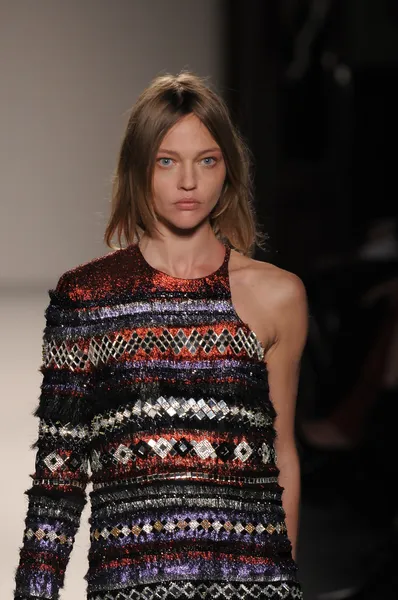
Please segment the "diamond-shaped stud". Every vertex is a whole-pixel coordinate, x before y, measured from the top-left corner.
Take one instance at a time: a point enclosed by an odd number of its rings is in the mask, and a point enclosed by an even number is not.
[[[113,456],[120,462],[123,464],[127,464],[131,458],[133,453],[132,450],[125,446],[126,445],[120,444]]]
[[[262,461],[264,463],[269,463],[271,458],[271,456],[270,447],[264,442],[261,447]]]
[[[238,534],[240,533],[244,530],[244,526],[241,524],[243,523],[237,522],[235,526],[235,530]]]
[[[44,460],[44,462],[49,469],[53,472],[57,471],[60,468],[65,464],[65,462],[60,455],[55,452],[53,452],[47,456]]]
[[[246,461],[252,453],[253,452],[251,448],[247,442],[243,441],[235,448],[234,453],[242,462]]]
[[[140,458],[145,458],[148,454],[150,450],[150,446],[144,441],[139,441],[134,447],[134,451],[136,455]]]
[[[182,457],[184,457],[189,453],[192,448],[191,444],[184,438],[181,438],[174,446],[174,448],[178,454]]]
[[[195,451],[200,457],[204,459],[209,457],[210,456],[214,458],[218,457],[217,456],[212,445],[211,444],[208,440],[205,439],[195,444]]]
[[[162,458],[165,458],[172,448],[173,447],[167,439],[161,437],[156,441],[152,439],[148,441],[148,443],[152,448],[152,450]]]
[[[217,447],[216,451],[216,455],[217,454],[219,458],[225,462],[229,459],[234,452],[234,449],[232,445],[227,443],[228,442],[223,442]]]

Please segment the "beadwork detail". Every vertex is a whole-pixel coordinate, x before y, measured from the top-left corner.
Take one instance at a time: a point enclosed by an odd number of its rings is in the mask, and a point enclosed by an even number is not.
[[[303,600],[287,532],[275,448],[275,411],[269,393],[265,346],[236,312],[232,302],[228,267],[232,249],[226,244],[223,264],[209,276],[193,279],[174,278],[148,265],[136,242],[64,273],[49,294],[42,348],[42,383],[36,415],[39,419],[36,457],[20,560],[16,575],[15,600],[57,600],[87,497],[87,483],[91,483],[90,543],[87,578],[87,600]]]
[[[43,421],[39,425],[39,435],[48,435],[57,438],[58,436],[64,438],[70,437],[77,440],[81,439],[85,439],[89,437],[90,431],[88,426],[80,426],[78,425],[74,426],[70,424],[61,424],[59,425],[51,421],[47,422]]]
[[[255,334],[251,332],[247,334],[242,328],[238,328],[236,334],[231,334],[226,328],[218,335],[211,327],[203,335],[194,329],[187,335],[181,328],[174,335],[165,329],[159,335],[150,329],[142,337],[134,330],[127,339],[121,333],[113,339],[108,335],[98,338],[90,339],[87,352],[82,351],[78,344],[73,344],[70,348],[66,342],[59,344],[54,340],[47,341],[44,346],[43,358],[46,368],[53,363],[58,369],[67,367],[72,370],[81,369],[87,369],[89,363],[96,366],[106,364],[111,360],[118,360],[123,356],[134,357],[140,349],[149,355],[156,349],[163,353],[170,348],[177,357],[185,347],[193,356],[201,347],[207,355],[215,348],[222,355],[230,348],[236,355],[244,351],[251,357],[258,356],[261,360],[263,352]]]
[[[221,475],[197,471],[186,471],[172,472],[169,471],[165,472],[159,472],[147,475],[141,475],[127,479],[118,479],[117,485],[123,485],[147,483],[155,481],[182,480],[198,480],[211,481],[215,483],[228,483],[234,485],[239,485],[243,484],[250,485],[259,485],[277,483],[277,477],[242,477],[230,475]],[[109,486],[109,482],[93,483],[93,489],[98,490]]]
[[[74,454],[66,455],[64,458],[57,453],[58,452],[53,451],[43,459],[43,462],[49,470],[53,473],[60,470],[64,467],[68,468],[75,472],[80,471],[87,473],[88,471],[88,461],[86,457],[81,457],[78,453]]]
[[[259,410],[253,410],[235,405],[230,406],[223,400],[218,401],[212,398],[206,399],[183,398],[170,396],[166,398],[161,396],[153,400],[149,399],[145,401],[137,400],[134,404],[121,407],[117,410],[112,410],[107,416],[99,415],[94,418],[92,424],[92,435],[96,436],[105,431],[114,429],[139,418],[159,419],[166,415],[170,417],[178,416],[183,419],[194,419],[200,421],[205,419],[219,421],[227,420],[240,421],[246,420],[251,425],[258,428],[272,425],[272,418],[263,411]],[[74,435],[83,435],[77,433]]]
[[[217,443],[205,438],[198,440],[188,436],[161,438],[135,439],[129,442],[125,441],[116,447],[113,445],[100,451],[94,449],[91,454],[91,465],[94,472],[107,467],[112,463],[126,465],[139,459],[148,458],[156,456],[163,460],[167,458],[175,459],[191,457],[198,457],[203,461],[210,459],[219,459],[224,463],[231,461],[245,463],[250,458],[256,461],[260,460],[265,464],[274,462],[275,450],[264,441],[259,445],[251,445],[244,439],[236,443],[223,440]],[[53,454],[46,458],[49,463],[57,461]],[[63,464],[62,460],[59,466]]]
[[[247,534],[251,535],[254,533],[261,534],[265,532],[271,535],[275,533],[279,534],[286,532],[286,527],[284,523],[277,523],[274,525],[269,523],[264,526],[262,523],[254,524],[250,522],[243,524],[239,521],[233,524],[229,521],[221,522],[217,520],[210,521],[206,519],[199,520],[195,519],[179,520],[175,520],[158,521],[146,523],[142,525],[136,524],[130,526],[114,527],[110,530],[106,527],[101,530],[96,529],[91,535],[92,539],[98,541],[100,537],[107,539],[110,535],[116,538],[121,537],[127,537],[133,535],[137,538],[141,533],[164,532],[172,532],[178,528],[179,530],[206,531],[217,531],[223,530],[229,533]]]
[[[61,544],[66,544],[70,546],[73,544],[73,537],[64,534],[60,534],[53,530],[47,530],[41,529],[33,530],[30,528],[25,531],[25,537],[30,541],[34,536],[38,541],[47,539],[52,542],[58,541]]]
[[[198,598],[222,600],[302,600],[303,596],[300,587],[294,584],[283,583],[279,585],[270,583],[209,582],[182,582],[166,584],[158,584],[151,586],[140,586],[136,589],[131,589],[108,592],[93,595],[90,600],[191,600]]]

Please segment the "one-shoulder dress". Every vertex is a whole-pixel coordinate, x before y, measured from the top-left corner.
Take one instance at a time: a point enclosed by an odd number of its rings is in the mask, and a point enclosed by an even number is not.
[[[32,486],[28,491],[28,508],[14,595],[17,600],[58,599],[85,502],[90,501],[90,544],[86,582],[88,600],[283,600],[302,599],[302,592],[287,533],[275,449],[274,408],[269,396],[265,350],[255,333],[238,315],[232,303],[229,275],[230,246],[226,243],[223,264],[210,275],[193,279],[176,278],[149,265],[136,242],[66,271],[49,294],[43,340],[42,385],[36,414],[40,421]]]

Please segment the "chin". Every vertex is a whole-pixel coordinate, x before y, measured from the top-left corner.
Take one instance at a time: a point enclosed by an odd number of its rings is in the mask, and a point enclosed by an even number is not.
[[[173,219],[162,219],[163,224],[168,228],[176,231],[183,232],[189,232],[194,230],[201,226],[207,219],[207,215],[202,218],[194,218],[196,219],[191,218]]]
[[[169,227],[184,229],[192,229],[196,227],[209,217],[208,213],[203,214],[203,210],[198,209],[191,211],[178,211],[177,215],[175,210],[162,214],[158,213],[157,218],[160,222]]]
[[[194,220],[187,221],[189,220],[179,221],[174,221],[169,223],[169,227],[170,226],[176,230],[184,231],[188,232],[194,230],[201,225],[202,221],[203,220],[198,220],[192,221]]]

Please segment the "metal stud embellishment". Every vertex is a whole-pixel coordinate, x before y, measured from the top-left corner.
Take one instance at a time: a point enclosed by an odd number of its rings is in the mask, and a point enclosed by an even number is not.
[[[48,540],[51,542],[57,542],[62,545],[72,546],[73,542],[73,536],[67,536],[66,534],[55,531],[48,526],[48,527],[44,529],[40,528],[37,529],[27,528],[24,535],[25,535],[26,539],[30,540],[34,538],[39,541],[44,540]]]
[[[141,337],[135,330],[127,339],[119,333],[113,340],[107,333],[101,338],[90,338],[87,354],[76,343],[69,346],[64,342],[59,344],[54,340],[47,340],[43,345],[43,365],[48,366],[53,363],[59,368],[67,367],[71,370],[85,369],[90,362],[95,366],[107,364],[110,359],[117,360],[124,354],[134,355],[141,349],[148,355],[156,348],[164,353],[169,347],[177,357],[185,347],[193,356],[200,347],[208,354],[215,348],[223,355],[229,347],[236,355],[244,350],[250,357],[257,356],[260,361],[264,356],[264,350],[262,346],[254,332],[246,333],[243,328],[238,328],[234,335],[226,327],[219,335],[210,327],[203,335],[195,328],[187,335],[181,328],[173,335],[165,328],[160,335],[149,329],[145,335]]]
[[[71,423],[64,424],[56,423],[49,421],[41,420],[39,427],[39,431],[40,435],[49,435],[53,437],[59,436],[65,439],[70,438],[78,440],[83,440],[89,438],[90,434],[88,426],[74,425],[69,424]]]
[[[273,449],[264,442],[260,445],[252,446],[245,440],[236,445],[232,442],[224,441],[218,444],[213,443],[205,438],[201,440],[189,439],[183,437],[178,440],[173,437],[169,439],[162,437],[157,439],[141,440],[135,443],[128,444],[127,442],[103,451],[93,450],[91,454],[91,464],[93,471],[97,471],[112,463],[119,463],[126,465],[131,461],[145,458],[149,455],[156,455],[163,459],[170,457],[176,457],[197,456],[203,460],[210,459],[219,459],[224,462],[235,461],[245,462],[251,457],[258,461],[271,463],[275,455]],[[50,456],[46,458],[54,468],[60,463],[60,457]]]
[[[55,451],[54,451],[49,454],[42,459],[47,468],[53,473],[62,469],[65,468],[69,471],[87,473],[88,471],[88,459],[86,455],[81,455],[77,453],[72,453],[63,457]]]
[[[286,533],[286,525],[284,521],[278,522],[274,524],[270,523],[255,523],[249,522],[245,523],[240,521],[234,522],[215,519],[210,519],[198,517],[194,519],[172,519],[158,520],[146,523],[135,523],[133,526],[119,525],[112,528],[106,527],[102,529],[95,529],[91,534],[91,539],[98,541],[102,538],[106,539],[111,536],[115,538],[124,538],[132,535],[137,537],[141,534],[160,533],[168,533],[177,529],[181,531],[193,531],[197,532],[214,530],[218,533],[223,530],[229,533],[247,534],[252,535],[266,533],[270,535]]]
[[[114,456],[117,461],[121,462],[123,464],[127,464],[131,458],[133,454],[132,450],[131,450],[127,447],[121,443],[114,454]]]
[[[165,458],[170,451],[173,447],[173,445],[167,440],[163,438],[160,438],[156,441],[152,439],[148,441],[148,445],[152,448],[154,452],[160,456],[161,458]]]
[[[179,581],[177,582],[159,582],[132,588],[127,588],[122,591],[118,589],[93,595],[91,600],[147,600],[154,598],[161,600],[168,598],[175,600],[192,600],[196,598],[211,598],[215,600],[303,600],[303,595],[299,585],[294,582],[270,583],[264,582],[258,583],[249,581],[241,582],[230,581],[226,582],[213,582]]]
[[[44,460],[44,462],[48,468],[48,469],[52,471],[53,473],[61,468],[65,463],[65,462],[60,455],[55,452],[51,452]]]
[[[43,362],[45,367],[50,366],[52,362],[59,368],[68,367],[71,371],[75,371],[77,369],[84,369],[89,361],[89,355],[82,351],[78,345],[74,344],[69,348],[65,341],[58,345],[54,340],[44,342],[42,351],[43,357]]]
[[[175,480],[193,480],[243,485],[247,485],[272,484],[277,483],[278,479],[276,476],[244,477],[246,476],[222,475],[200,471],[188,471],[172,472],[167,471],[150,474],[146,474],[135,477],[131,477],[117,481],[121,485],[125,485],[133,483],[141,484],[148,482],[159,482]],[[103,482],[93,483],[93,490],[98,491],[110,485],[108,481]]]
[[[211,397],[207,399],[203,398],[197,399],[168,396],[168,397],[161,396],[154,399],[144,401],[138,400],[133,404],[127,405],[120,409],[112,410],[106,415],[97,415],[92,422],[92,436],[99,435],[101,431],[112,430],[128,422],[136,419],[136,417],[155,419],[160,419],[166,415],[170,417],[177,416],[182,419],[196,419],[200,421],[206,420],[217,422],[228,420],[244,423],[260,428],[264,428],[272,425],[272,417],[264,410],[247,408],[233,404],[229,405],[223,400],[218,401]]]
[[[247,442],[243,441],[235,448],[234,453],[242,462],[246,461],[249,458],[253,451]]]
[[[134,272],[135,261],[122,249],[86,267],[72,271],[51,294],[51,303],[46,315],[43,351],[43,381],[37,414],[40,420],[33,485],[29,500],[17,597],[57,597],[85,504],[90,496],[90,542],[87,593],[90,600],[189,600],[209,598],[218,600],[301,600],[288,538],[274,451],[276,412],[272,403],[263,348],[254,331],[237,315],[230,299],[227,264],[217,277],[188,280],[169,279],[170,287],[159,274],[154,278]]]
[[[199,442],[192,440],[192,444],[197,454],[200,458],[205,459],[209,457],[213,458],[217,458],[217,455],[212,445],[208,440],[204,439]]]

